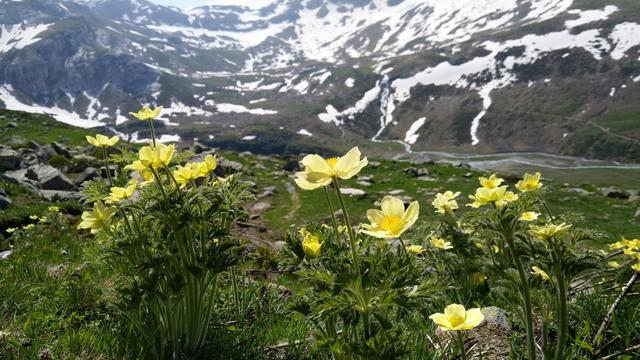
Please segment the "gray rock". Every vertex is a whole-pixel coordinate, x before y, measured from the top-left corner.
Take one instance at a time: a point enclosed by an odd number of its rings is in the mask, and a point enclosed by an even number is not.
[[[77,200],[81,200],[83,195],[79,192],[73,191],[51,190],[41,190],[42,196],[50,201],[54,201]]]
[[[0,170],[2,171],[11,170],[15,170],[19,169],[21,160],[19,155],[16,151],[6,148],[0,148]]]
[[[27,148],[33,150],[38,150],[41,146],[40,144],[33,140],[30,140],[29,142],[25,144],[25,148]]]
[[[16,135],[15,135],[11,137],[9,141],[9,144],[13,146],[19,146],[25,143],[25,139],[23,137]]]
[[[381,166],[381,163],[377,161],[369,161],[368,163],[368,167],[373,168],[377,168]]]
[[[400,189],[396,189],[388,191],[389,196],[390,195],[394,195],[393,196],[401,194],[405,192],[404,190]]]
[[[40,191],[38,188],[38,183],[28,178],[26,174],[31,171],[26,169],[20,169],[22,170],[8,171],[4,172],[0,172],[0,180],[12,183],[18,184],[28,189],[34,193],[40,195]]]
[[[35,173],[37,180],[40,185],[42,189],[49,190],[56,190],[69,191],[77,189],[72,181],[59,170],[49,165],[40,165],[29,168]]]
[[[581,195],[587,195],[591,194],[590,192],[584,189],[580,188],[567,188],[566,191],[569,192]]]
[[[57,155],[57,153],[51,144],[47,144],[42,146],[38,149],[37,155],[41,162],[47,162],[50,158],[56,155]]]
[[[71,153],[69,149],[64,145],[57,142],[54,142],[51,144],[56,154],[66,157],[64,158],[72,158]]]
[[[0,252],[0,260],[6,259],[7,258],[12,254],[13,250],[6,250],[8,251],[4,251]]]
[[[256,196],[259,198],[263,198],[273,196],[277,191],[277,187],[275,186],[269,186],[265,188],[264,188],[262,192]]]
[[[210,147],[200,142],[196,141],[195,140],[191,147],[191,151],[195,154],[200,154],[206,151],[210,150]]]
[[[74,182],[76,186],[80,186],[82,184],[87,181],[95,179],[98,176],[98,172],[96,168],[92,167],[86,167],[81,173],[77,175]]]
[[[602,195],[606,197],[618,199],[625,200],[629,199],[630,195],[631,194],[627,191],[623,189],[612,187],[606,187],[604,188],[600,188],[600,191]]]
[[[340,193],[347,196],[361,198],[366,196],[366,192],[360,189],[352,188],[340,188]]]
[[[425,176],[429,174],[428,170],[423,168],[410,167],[405,169],[404,168],[404,173],[411,177],[416,177]]]
[[[357,181],[362,181],[370,183],[375,183],[375,182],[372,176],[359,176],[358,178],[357,176]]]
[[[640,208],[638,208],[635,213],[634,215],[636,218],[640,218]]]
[[[372,186],[372,183],[368,182],[369,181],[360,180],[356,182],[357,184],[362,186],[364,187],[368,187]]]
[[[0,194],[0,209],[5,209],[9,207],[12,203],[11,199],[8,196]]]
[[[241,163],[234,161],[228,160],[222,157],[218,157],[218,165],[215,170],[215,174],[219,176],[225,176],[242,171],[243,167]]]
[[[416,180],[423,181],[436,181],[437,179],[433,177],[429,176],[419,176],[421,177],[417,177]]]
[[[249,211],[252,213],[263,213],[270,209],[271,207],[272,206],[268,203],[264,202],[260,202],[253,204],[249,209]]]
[[[411,164],[414,165],[430,164],[434,164],[434,162],[428,155],[420,153],[418,153],[413,156],[410,161]]]

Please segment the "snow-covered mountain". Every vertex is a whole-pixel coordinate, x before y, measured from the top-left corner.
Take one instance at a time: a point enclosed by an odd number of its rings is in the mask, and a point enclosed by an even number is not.
[[[140,0],[0,0],[0,105],[12,109],[50,113],[60,120],[82,126],[105,125],[142,142],[145,129],[125,114],[144,103],[164,104],[163,131],[167,139],[194,139],[254,148],[290,140],[293,135],[328,146],[357,142],[397,141],[410,149],[459,149],[479,151],[539,151],[640,160],[640,2],[623,0],[279,0],[259,10],[234,6],[204,6],[185,11]]]

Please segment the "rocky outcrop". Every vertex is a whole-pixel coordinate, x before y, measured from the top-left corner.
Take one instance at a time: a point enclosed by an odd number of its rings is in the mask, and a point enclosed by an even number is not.
[[[0,148],[0,171],[15,170],[19,169],[20,165],[20,159],[19,154],[15,151],[11,149],[7,148]]]

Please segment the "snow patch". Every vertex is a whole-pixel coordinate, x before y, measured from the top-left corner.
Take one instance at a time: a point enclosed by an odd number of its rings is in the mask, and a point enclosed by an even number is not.
[[[414,145],[417,140],[419,136],[420,135],[416,132],[424,125],[426,121],[426,117],[422,117],[417,120],[413,122],[409,129],[406,133],[404,141],[409,144]]]
[[[304,129],[300,129],[297,133],[298,134],[310,137],[314,136],[310,132]]]

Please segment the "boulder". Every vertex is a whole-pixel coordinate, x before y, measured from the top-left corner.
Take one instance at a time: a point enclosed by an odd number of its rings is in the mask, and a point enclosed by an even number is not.
[[[77,175],[74,182],[76,186],[79,186],[85,182],[91,180],[95,179],[98,175],[98,171],[96,168],[92,167],[86,167],[81,173]]]
[[[410,167],[405,169],[404,168],[404,173],[411,177],[418,177],[425,176],[429,174],[428,170],[423,168]]]
[[[48,165],[38,165],[30,168],[35,174],[37,178],[37,181],[42,189],[49,190],[56,190],[69,191],[77,189],[72,181],[59,170],[52,166]]]
[[[57,142],[53,142],[51,145],[56,153],[57,154],[69,159],[70,158],[72,157],[70,150],[64,145]]]
[[[5,148],[0,148],[0,170],[3,171],[11,170],[15,170],[19,169],[21,160],[19,153],[11,149]]]
[[[41,162],[47,162],[50,158],[56,155],[57,155],[57,153],[54,148],[51,144],[47,144],[42,146],[38,149],[37,155]]]
[[[600,191],[603,196],[611,198],[625,200],[629,199],[631,194],[627,191],[626,190],[614,187],[606,187],[604,188],[600,188]]]

